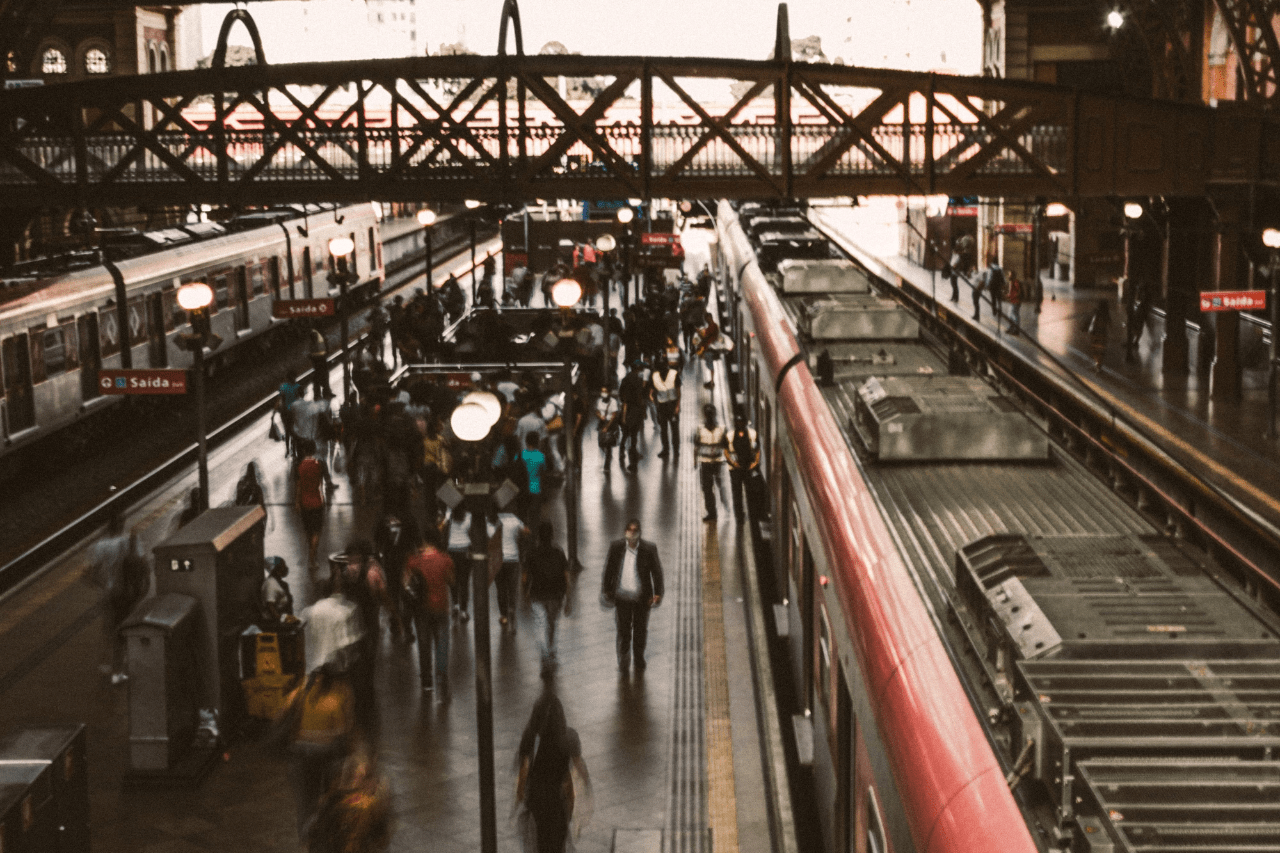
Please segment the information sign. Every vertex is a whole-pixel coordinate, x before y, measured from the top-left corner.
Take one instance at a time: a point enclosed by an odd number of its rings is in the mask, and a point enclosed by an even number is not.
[[[1029,234],[1033,233],[1033,223],[1000,223],[995,226],[994,232],[1004,234]]]
[[[1212,312],[1238,310],[1262,310],[1266,308],[1266,290],[1251,290],[1249,291],[1206,291],[1200,293],[1200,311],[1205,312]]]
[[[313,299],[275,300],[273,304],[273,316],[279,319],[305,318],[334,316],[336,312],[334,299],[329,298]]]
[[[647,246],[651,245],[674,246],[680,243],[679,235],[672,233],[646,233],[641,233],[641,244]]]
[[[187,390],[186,371],[179,369],[100,369],[99,374],[99,387],[102,394],[112,395],[185,394]]]

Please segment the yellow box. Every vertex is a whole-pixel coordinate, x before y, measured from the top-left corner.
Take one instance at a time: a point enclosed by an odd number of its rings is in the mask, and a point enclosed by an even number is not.
[[[279,675],[283,670],[279,638],[276,633],[265,632],[256,635],[255,663],[255,672],[258,675],[272,674]]]
[[[263,674],[242,681],[247,713],[253,717],[270,720],[275,719],[284,709],[286,699],[298,683],[298,676],[278,674]]]

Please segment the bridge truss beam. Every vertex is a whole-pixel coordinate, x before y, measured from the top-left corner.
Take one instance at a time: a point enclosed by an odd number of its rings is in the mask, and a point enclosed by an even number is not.
[[[745,198],[937,193],[1018,197],[1202,195],[1215,183],[1275,183],[1280,175],[1279,120],[1253,110],[1092,95],[1036,83],[777,61],[619,57],[498,55],[441,57],[230,68],[76,82],[0,93],[0,206],[182,203],[249,204],[307,201],[478,199],[506,204],[534,198],[713,197]]]

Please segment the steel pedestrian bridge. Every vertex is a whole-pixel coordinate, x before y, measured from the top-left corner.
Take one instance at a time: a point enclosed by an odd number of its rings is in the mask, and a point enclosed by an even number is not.
[[[80,81],[0,93],[0,207],[162,203],[259,204],[308,201],[473,199],[507,204],[537,198],[715,197],[750,198],[935,193],[1016,197],[1203,195],[1223,186],[1280,181],[1280,118],[1236,105],[1209,106],[1088,94],[1036,83],[782,61],[501,54],[226,68]]]

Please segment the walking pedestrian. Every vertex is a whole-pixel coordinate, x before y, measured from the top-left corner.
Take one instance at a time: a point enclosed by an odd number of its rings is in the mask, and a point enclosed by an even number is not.
[[[647,385],[643,373],[645,368],[643,360],[636,359],[632,363],[631,369],[624,377],[619,386],[618,396],[621,407],[622,443],[619,453],[620,464],[632,473],[636,472],[639,459],[644,457],[639,448],[639,440],[647,415],[647,407],[650,401]],[[627,457],[629,448],[629,462]]]
[[[278,399],[277,408],[280,418],[285,440],[286,456],[296,455],[296,448],[294,442],[292,406],[302,395],[302,390],[296,378],[294,370],[288,370],[278,389]]]
[[[501,628],[512,633],[516,632],[515,608],[519,598],[519,587],[522,556],[527,549],[527,543],[532,534],[520,518],[513,512],[500,512],[497,517],[501,532],[502,563],[496,578],[497,596]]]
[[[468,609],[469,593],[471,579],[470,538],[471,513],[463,503],[451,510],[445,530],[448,553],[454,563],[453,582],[453,615],[464,622],[469,621],[470,617]]]
[[[641,525],[638,518],[632,518],[626,524],[623,538],[616,540],[610,545],[603,574],[601,591],[602,601],[615,608],[617,633],[616,646],[619,671],[626,674],[634,653],[635,675],[642,675],[646,667],[645,651],[650,610],[660,604],[664,591],[663,572],[656,545],[641,538]]]
[[[945,271],[951,287],[950,301],[954,303],[958,302],[959,298],[958,282],[959,278],[959,270],[961,263],[961,255],[959,250],[954,244]]]
[[[453,560],[439,549],[434,531],[428,530],[423,542],[407,559],[405,571],[405,592],[411,603],[417,636],[421,691],[425,693],[435,688],[441,701],[448,701],[448,666],[450,646],[450,591],[453,581]],[[432,667],[432,650],[434,646],[434,667]]]
[[[328,344],[324,334],[317,325],[313,325],[309,332],[310,348],[308,354],[312,367],[312,384],[314,396],[318,400],[327,399],[333,396],[329,381],[328,352]]]
[[[391,800],[389,786],[377,769],[375,752],[361,742],[350,752],[333,782],[320,800],[316,815],[308,833],[308,853],[375,853],[389,849],[391,834]]]
[[[547,466],[545,454],[539,449],[539,434],[535,431],[528,434],[525,440],[525,448],[520,455],[525,467],[526,475],[524,484],[526,489],[523,499],[525,507],[524,518],[527,525],[534,526],[541,520],[543,492],[543,481]]]
[[[551,674],[558,665],[556,634],[557,621],[562,608],[567,614],[569,606],[566,596],[570,579],[568,560],[564,552],[554,541],[554,527],[550,521],[541,521],[537,528],[537,542],[525,558],[522,582],[526,600],[532,607],[535,625],[535,636],[538,646],[543,674]]]
[[[109,519],[105,536],[95,542],[90,551],[90,578],[102,591],[102,635],[99,670],[114,686],[123,683],[128,677],[125,668],[125,648],[118,629],[133,607],[146,593],[145,559],[134,535],[125,531],[123,514],[117,509]]]
[[[1102,298],[1091,315],[1086,325],[1090,354],[1093,359],[1096,373],[1100,373],[1108,344],[1110,325],[1110,314],[1108,301]]]
[[[412,642],[412,627],[403,594],[405,563],[417,544],[418,535],[414,527],[412,517],[405,521],[396,513],[385,511],[375,530],[374,544],[386,577],[386,601],[390,620],[393,642]]]
[[[724,428],[717,424],[715,405],[708,403],[703,406],[704,422],[698,430],[696,437],[697,451],[696,463],[699,469],[700,483],[704,498],[705,515],[702,521],[716,521],[718,516],[718,502],[715,492],[719,483],[726,444]]]
[[[714,362],[719,344],[720,332],[718,325],[710,312],[705,312],[702,325],[695,334],[693,343],[695,354],[703,359],[706,379],[703,387],[710,389],[714,387]]]
[[[300,514],[308,551],[308,568],[313,573],[318,570],[318,552],[320,536],[324,526],[326,505],[326,492],[323,485],[327,472],[327,465],[317,456],[315,442],[301,437],[298,441],[299,452],[303,457],[296,467],[294,484],[295,504]]]
[[[678,366],[669,361],[664,365],[657,368],[652,373],[650,387],[650,396],[655,408],[655,414],[662,446],[659,456],[665,460],[672,451],[677,462],[679,458],[680,437],[678,430],[678,423],[682,385],[681,371]]]
[[[736,521],[740,524],[745,520],[745,508],[751,506],[751,495],[752,479],[758,470],[760,459],[760,452],[757,433],[748,423],[745,415],[738,414],[735,418],[735,429],[726,444],[724,455],[729,465],[730,485]],[[744,495],[747,501],[744,506]]]
[[[563,853],[569,848],[571,831],[576,811],[578,829],[590,819],[592,798],[589,774],[583,758],[579,734],[567,725],[563,705],[556,695],[548,688],[535,705],[522,735],[517,755],[518,769],[515,801],[521,809],[518,820],[525,853]]]
[[[614,448],[620,443],[621,427],[620,419],[621,407],[617,399],[610,392],[608,386],[603,386],[600,390],[600,396],[596,405],[596,413],[598,424],[598,445],[604,460],[604,472],[610,474]]]
[[[308,837],[322,796],[331,786],[345,753],[346,743],[355,726],[354,699],[350,685],[338,666],[328,663],[313,672],[304,683],[290,695],[281,718],[286,721],[296,720],[295,727],[289,734],[292,763],[291,773],[296,803],[297,829],[300,839]]]

